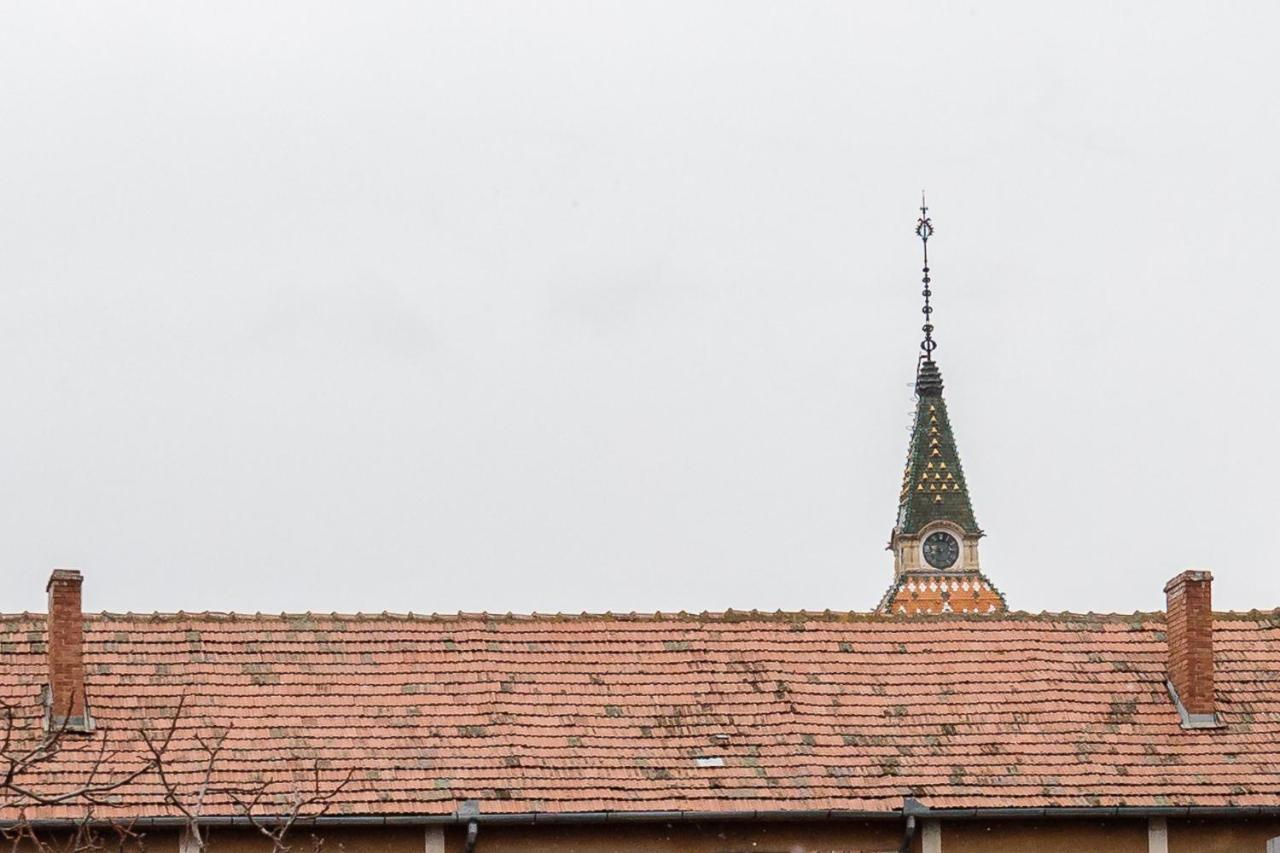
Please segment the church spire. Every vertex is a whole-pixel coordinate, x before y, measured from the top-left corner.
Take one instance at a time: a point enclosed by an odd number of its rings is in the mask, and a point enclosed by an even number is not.
[[[940,370],[932,356],[938,345],[933,338],[931,277],[928,256],[928,242],[934,231],[922,191],[920,213],[915,232],[922,242],[923,260],[922,294],[924,323],[921,328],[924,335],[918,356],[915,386],[917,405],[900,499],[895,533],[915,534],[932,522],[941,521],[950,522],[969,535],[981,536],[974,514],[942,393],[943,383]]]
[[[917,361],[915,388],[916,408],[896,520],[889,547],[895,554],[895,581],[882,600],[877,612],[901,614],[952,612],[989,612],[1005,610],[1004,599],[979,570],[978,543],[983,534],[977,523],[943,395],[942,375],[933,355],[937,345],[934,335],[931,280],[927,244],[934,231],[923,196],[916,231],[923,245],[923,336]]]

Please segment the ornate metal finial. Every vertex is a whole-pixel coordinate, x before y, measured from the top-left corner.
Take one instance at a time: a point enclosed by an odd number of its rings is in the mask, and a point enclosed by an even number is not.
[[[933,226],[929,217],[923,190],[920,209],[921,214],[914,232],[922,239],[923,255],[923,288],[922,295],[925,301],[922,310],[925,322],[922,327],[924,338],[921,344],[922,359],[927,362],[932,362],[932,353],[937,347],[936,342],[931,338],[934,327],[931,322],[931,315],[933,310],[930,303],[931,294],[929,268],[927,250],[927,242],[934,232]]]

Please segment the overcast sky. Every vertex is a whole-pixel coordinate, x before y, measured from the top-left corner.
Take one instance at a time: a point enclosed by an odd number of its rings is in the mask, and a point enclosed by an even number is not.
[[[662,2],[4,3],[0,51],[0,610],[41,610],[52,566],[83,569],[86,609],[292,611],[871,609],[891,579],[890,533],[907,445],[919,324],[919,245],[913,231],[922,186],[932,203],[938,361],[984,541],[982,565],[1015,609],[1121,611],[1163,608],[1163,582],[1188,566],[1213,570],[1219,609],[1280,606],[1276,535],[1280,500],[1275,341],[1280,128],[1277,4]]]

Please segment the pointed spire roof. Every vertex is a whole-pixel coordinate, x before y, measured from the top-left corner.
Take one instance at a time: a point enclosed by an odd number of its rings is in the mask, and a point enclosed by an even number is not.
[[[976,535],[982,533],[976,521],[942,390],[942,379],[936,361],[921,359],[918,369],[916,384],[917,404],[900,498],[896,528],[899,533],[914,534],[933,521],[944,520],[952,522],[968,533]]]

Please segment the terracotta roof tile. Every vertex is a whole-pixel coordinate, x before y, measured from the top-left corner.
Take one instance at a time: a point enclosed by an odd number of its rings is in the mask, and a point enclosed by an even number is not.
[[[451,814],[462,800],[479,799],[485,812],[567,812],[605,810],[897,809],[911,795],[936,808],[1275,804],[1280,796],[1280,615],[1221,615],[1215,623],[1218,701],[1225,729],[1184,732],[1164,688],[1164,626],[1161,616],[1004,615],[994,618],[870,618],[855,614],[725,614],[694,616],[456,617],[183,614],[87,616],[85,656],[91,712],[118,750],[115,767],[134,767],[144,753],[136,731],[163,727],[181,698],[186,706],[167,766],[175,781],[194,789],[205,764],[195,736],[228,731],[215,782],[223,787],[262,777],[284,792],[315,765],[328,785],[355,771],[333,811],[344,814]],[[0,617],[0,694],[38,731],[40,690],[45,678],[43,615]],[[169,814],[158,779],[144,775],[96,814]],[[51,763],[41,784],[56,786],[80,779],[94,759],[86,742]],[[215,796],[205,813],[234,813],[233,803]],[[45,808],[39,816],[75,816],[77,807]],[[722,766],[698,766],[708,756],[723,759]]]

